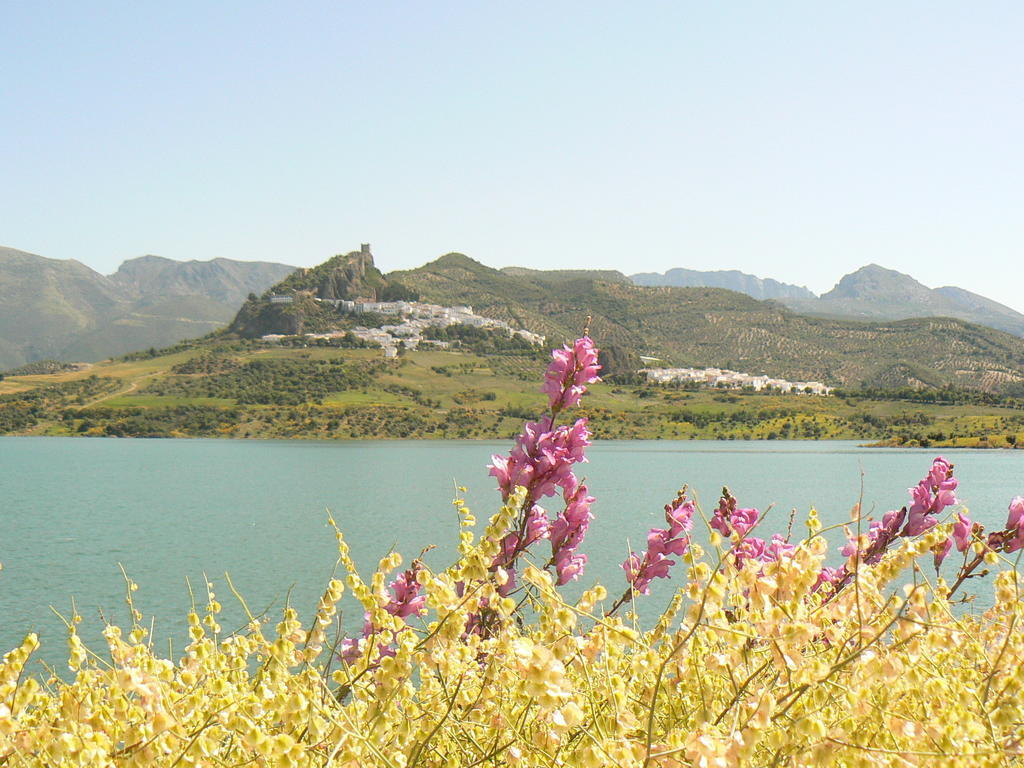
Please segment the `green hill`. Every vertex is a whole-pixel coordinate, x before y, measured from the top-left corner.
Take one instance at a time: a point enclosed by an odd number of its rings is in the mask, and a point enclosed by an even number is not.
[[[548,273],[528,270],[496,270],[454,252],[416,269],[388,273],[385,279],[398,281],[428,301],[441,304],[470,304],[478,312],[546,335],[551,339],[568,339],[579,333],[589,318],[592,335],[601,343],[618,345],[663,359],[666,365],[716,366],[794,379],[815,379],[842,386],[941,386],[946,384],[990,390],[1024,379],[1024,338],[952,318],[929,318],[894,321],[848,321],[799,315],[777,303],[758,301],[745,295],[717,288],[647,287],[604,279],[601,272]]]

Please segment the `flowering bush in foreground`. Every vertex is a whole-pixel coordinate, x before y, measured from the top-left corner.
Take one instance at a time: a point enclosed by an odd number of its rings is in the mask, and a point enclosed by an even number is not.
[[[611,601],[604,586],[594,586],[570,603],[557,586],[583,577],[587,557],[579,551],[592,518],[592,499],[573,471],[590,441],[585,419],[559,423],[597,376],[596,352],[587,337],[555,353],[544,384],[549,413],[525,427],[509,456],[496,456],[491,466],[503,503],[481,532],[466,505],[456,502],[462,525],[457,562],[439,571],[416,559],[402,572],[399,554],[387,555],[367,581],[359,575],[340,530],[337,546],[349,589],[363,607],[363,629],[356,637],[334,637],[344,582],[332,579],[306,625],[290,607],[274,628],[251,616],[247,631],[226,635],[217,622],[221,607],[211,590],[204,611],[188,615],[190,643],[179,660],[160,658],[134,610],[131,628],[106,627],[103,658],[82,647],[74,616],[68,623],[70,680],[39,681],[22,673],[38,641],[31,635],[0,662],[0,765],[9,766],[585,766],[1004,766],[1021,762],[1024,749],[1024,693],[1021,579],[1007,556],[1024,548],[1024,497],[1011,501],[1006,528],[988,535],[961,510],[951,522],[939,518],[957,500],[953,467],[939,458],[912,492],[910,504],[864,526],[856,512],[840,567],[826,567],[827,545],[813,509],[803,538],[755,535],[762,516],[725,492],[710,518],[710,549],[690,538],[702,512],[684,490],[665,507],[665,527],[649,530],[646,550],[628,554],[623,595]],[[618,612],[646,594],[653,579],[675,577],[681,586],[653,627],[641,631]],[[983,574],[982,565],[995,568],[993,606],[979,616],[953,608],[964,583]],[[938,563],[955,548],[964,558],[952,586],[917,565],[929,555]],[[557,515],[540,505],[559,499]]]

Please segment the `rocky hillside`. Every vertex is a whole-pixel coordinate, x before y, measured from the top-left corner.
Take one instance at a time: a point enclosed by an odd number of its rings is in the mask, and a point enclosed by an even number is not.
[[[110,279],[136,298],[153,300],[159,297],[202,296],[235,310],[245,300],[249,293],[260,293],[293,272],[295,268],[283,264],[267,262],[244,262],[218,258],[206,262],[194,261],[181,262],[157,256],[148,255],[124,262]]]

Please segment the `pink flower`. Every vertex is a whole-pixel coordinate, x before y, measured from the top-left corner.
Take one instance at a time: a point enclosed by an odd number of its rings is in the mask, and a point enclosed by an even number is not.
[[[689,546],[689,542],[688,538],[674,538],[669,530],[661,529],[651,529],[647,537],[648,547],[648,552],[651,558],[670,554],[681,556],[685,554]]]
[[[936,524],[937,521],[934,515],[929,514],[929,509],[922,510],[917,507],[912,507],[909,513],[907,523],[902,532],[902,536],[912,537],[924,533]]]
[[[649,594],[649,586],[654,578],[668,578],[671,566],[675,565],[676,561],[669,558],[669,555],[682,556],[688,551],[690,543],[687,533],[692,527],[692,516],[695,510],[693,503],[686,498],[682,490],[673,502],[665,506],[665,515],[669,528],[651,528],[647,536],[647,550],[641,555],[632,552],[622,566],[626,573],[628,583],[635,590],[643,594]]]
[[[929,486],[933,487],[936,491],[943,490],[954,490],[957,486],[957,481],[952,478],[953,465],[952,465],[942,457],[937,457],[934,461],[928,475],[925,480]]]
[[[735,545],[732,549],[738,568],[742,568],[746,561],[755,561],[761,563],[775,562],[782,557],[791,555],[795,550],[795,546],[788,543],[782,535],[775,533],[769,541],[756,537],[746,537]]]
[[[533,505],[528,513],[526,523],[524,547],[528,547],[534,542],[540,539],[545,538],[549,535],[550,525],[547,516],[547,511],[538,505]]]
[[[887,512],[881,521],[871,521],[867,533],[868,545],[862,553],[863,562],[870,565],[880,562],[886,550],[891,542],[900,535],[899,531],[907,515],[906,507],[900,509]],[[848,543],[840,549],[840,553],[847,558],[856,553],[858,544],[857,539],[848,533]]]
[[[580,544],[593,517],[589,507],[596,500],[587,494],[587,487],[581,484],[571,494],[565,493],[566,508],[550,526],[548,536],[551,542],[553,557],[562,549],[574,549]]]
[[[967,551],[971,544],[973,523],[962,510],[957,516],[957,521],[954,525],[952,539],[955,543],[957,550],[962,553]]]
[[[1021,527],[1024,522],[1024,497],[1016,496],[1010,503],[1008,511],[1008,518],[1006,528],[1008,530],[1015,530]]]
[[[916,486],[910,490],[912,498],[907,525],[900,534],[904,536],[914,536],[925,532],[936,524],[935,516],[941,513],[944,508],[958,503],[954,492],[959,482],[952,476],[953,466],[940,456],[934,460],[926,477]]]
[[[552,495],[560,488],[572,492],[579,483],[572,471],[573,464],[586,461],[585,448],[590,445],[590,435],[586,419],[579,419],[571,426],[565,425],[552,429],[550,416],[538,422],[525,424],[523,430],[508,457],[493,455],[489,473],[496,478],[504,498],[508,498],[517,486],[527,487],[529,501]]]
[[[769,561],[776,561],[785,556],[791,556],[797,547],[787,542],[785,538],[780,534],[773,534],[765,550],[765,559]]]
[[[695,507],[692,501],[685,500],[675,505],[666,505],[665,509],[666,517],[666,521],[669,525],[669,531],[672,537],[678,536],[683,532],[692,531],[693,523],[692,517],[695,512]]]
[[[346,637],[341,642],[338,654],[338,658],[346,663],[351,665],[360,655],[359,638],[352,638]]]
[[[833,586],[845,577],[846,573],[845,568],[832,568],[825,565],[818,575],[816,582],[812,587],[811,592],[815,592],[820,588],[825,585]]]
[[[669,568],[676,562],[660,554],[652,556],[649,551],[642,556],[631,552],[627,560],[623,562],[622,567],[626,573],[627,581],[638,593],[646,595],[650,593],[650,585],[654,578],[669,578]]]
[[[710,525],[724,536],[731,536],[733,532],[744,538],[757,523],[760,513],[756,508],[737,508],[736,499],[730,495],[727,489],[723,489],[723,495],[720,499],[719,505],[712,517]]]
[[[1024,497],[1017,496],[1011,502],[1009,506],[1009,511],[1004,548],[1004,552],[1011,553],[1024,548]]]
[[[546,372],[542,392],[548,395],[549,407],[553,413],[577,405],[586,390],[586,385],[600,380],[597,373],[600,368],[598,361],[598,352],[590,338],[585,336],[576,340],[572,347],[565,346],[552,352],[552,360]]]
[[[496,567],[510,565],[515,558],[520,550],[519,545],[519,536],[515,533],[508,533],[501,541],[501,551],[494,559],[492,566]]]
[[[385,610],[393,615],[403,618],[423,612],[425,608],[426,596],[418,594],[421,588],[416,578],[416,569],[410,569],[401,574],[389,584],[389,588],[392,592],[393,596],[389,603],[385,606]]]
[[[749,561],[764,562],[766,550],[766,543],[763,539],[756,537],[748,537],[737,543],[731,550],[734,556],[737,568],[742,569],[745,562]]]
[[[557,584],[560,586],[565,584],[569,581],[578,579],[583,572],[588,559],[586,554],[577,554],[571,550],[562,550],[556,559],[555,564],[557,580]]]

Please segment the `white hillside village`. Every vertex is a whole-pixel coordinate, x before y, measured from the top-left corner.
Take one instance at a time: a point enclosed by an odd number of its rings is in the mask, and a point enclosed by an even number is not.
[[[309,339],[329,339],[343,337],[350,333],[363,341],[379,344],[387,357],[396,357],[400,345],[411,350],[426,346],[446,349],[450,342],[423,338],[426,328],[460,325],[503,331],[510,337],[517,336],[534,345],[545,344],[545,336],[522,329],[514,329],[504,321],[477,315],[470,306],[457,306],[449,307],[413,301],[378,302],[366,300],[339,300],[315,298],[317,302],[329,304],[344,314],[375,314],[395,317],[395,322],[374,328],[359,326],[346,330],[303,334]],[[269,301],[276,304],[289,304],[294,300],[291,295],[278,296],[270,296]],[[264,341],[277,341],[286,337],[281,334],[269,334],[261,337]]]
[[[791,381],[718,368],[644,368],[639,372],[646,375],[648,381],[658,383],[691,382],[706,386],[713,387],[738,389],[751,388],[756,391],[773,390],[785,393],[829,395],[833,389],[821,382],[813,381]]]

